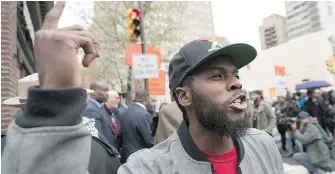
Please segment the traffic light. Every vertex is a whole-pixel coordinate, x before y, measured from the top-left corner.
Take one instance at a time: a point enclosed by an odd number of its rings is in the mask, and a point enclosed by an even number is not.
[[[326,60],[327,69],[329,72],[333,72],[334,71],[333,68],[333,60],[331,59],[327,59],[329,60]]]
[[[140,11],[137,9],[129,9],[127,10],[128,28],[128,40],[131,41],[140,41],[140,37],[141,33],[140,28]]]

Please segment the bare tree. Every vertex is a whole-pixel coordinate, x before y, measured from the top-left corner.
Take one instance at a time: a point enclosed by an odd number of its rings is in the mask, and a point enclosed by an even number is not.
[[[128,68],[124,65],[125,47],[127,40],[127,9],[132,8],[137,8],[138,6],[137,2],[132,2],[126,1],[120,2],[96,1],[94,4],[94,15],[91,27],[88,29],[100,43],[100,57],[95,60],[95,66],[84,70],[84,72],[107,82],[116,90],[122,92],[126,92],[127,90]],[[175,50],[166,43],[172,43],[180,41],[180,36],[178,35],[184,27],[178,18],[182,15],[185,8],[186,8],[187,2],[157,2],[147,1],[143,3],[145,19],[144,23],[145,27],[146,43],[161,48],[163,58],[168,56],[168,54]],[[87,20],[87,16],[85,14],[81,14],[83,19]]]

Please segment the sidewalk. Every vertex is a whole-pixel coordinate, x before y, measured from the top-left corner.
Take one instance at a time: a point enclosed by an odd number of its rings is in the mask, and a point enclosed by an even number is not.
[[[290,165],[285,163],[283,164],[284,166],[284,173],[287,174],[308,174],[308,172],[306,168],[302,166],[298,165]]]

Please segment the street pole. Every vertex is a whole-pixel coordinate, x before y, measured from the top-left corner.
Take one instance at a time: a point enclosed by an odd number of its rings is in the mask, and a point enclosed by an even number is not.
[[[141,39],[141,44],[142,50],[142,54],[146,54],[145,41],[144,23],[144,21],[143,6],[142,1],[138,1],[138,3],[140,14],[140,29],[141,35],[140,33]],[[144,84],[145,90],[149,91],[148,80],[149,79],[144,79]]]

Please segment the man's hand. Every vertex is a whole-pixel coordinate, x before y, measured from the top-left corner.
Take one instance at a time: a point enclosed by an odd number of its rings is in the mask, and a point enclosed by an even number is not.
[[[297,127],[296,123],[295,123],[291,124],[292,133],[293,131],[294,133],[297,129]]]
[[[98,53],[99,45],[89,32],[85,31],[81,26],[74,26],[58,29],[58,23],[66,3],[58,1],[55,6],[46,16],[41,30],[36,32],[35,43],[35,51],[36,69],[39,75],[40,88],[73,88],[80,87],[80,70],[77,58],[78,49],[83,48],[85,55],[82,62],[83,66],[88,67],[95,57],[98,57]]]

